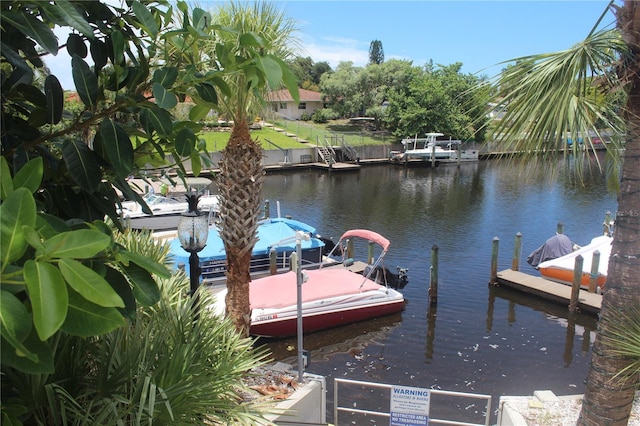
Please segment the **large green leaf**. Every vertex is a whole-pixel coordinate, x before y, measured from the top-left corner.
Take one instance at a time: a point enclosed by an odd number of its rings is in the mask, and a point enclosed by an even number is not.
[[[156,70],[153,75],[153,79],[154,83],[158,83],[162,85],[165,89],[170,89],[176,81],[178,76],[178,67],[170,67],[166,66]]]
[[[117,253],[121,258],[127,262],[133,262],[150,272],[158,276],[163,278],[167,278],[171,276],[170,270],[160,263],[156,262],[141,254],[125,250],[121,250]]]
[[[100,71],[106,64],[108,59],[107,48],[105,44],[102,40],[97,39],[93,39],[90,43],[90,51],[94,64],[94,71]]]
[[[31,317],[24,304],[14,295],[6,291],[0,291],[0,314],[1,336],[5,339],[22,355],[27,357],[34,362],[38,361],[37,355],[29,351],[22,342],[27,338],[31,331],[32,327]]]
[[[39,189],[42,182],[43,174],[43,161],[42,157],[36,157],[25,164],[15,175],[13,179],[13,184],[14,188],[18,188],[23,187],[27,189],[32,193],[34,193]]]
[[[68,300],[67,288],[63,277],[59,270],[53,265],[49,263],[26,260],[24,268],[24,276],[32,309],[35,328],[40,339],[43,341],[52,336],[61,326],[64,321],[67,314]]]
[[[62,326],[62,330],[72,335],[83,337],[89,337],[102,334],[107,333],[125,324],[125,320],[116,308],[99,306],[88,301],[74,291],[69,290],[69,307],[67,317]]]
[[[72,288],[87,300],[97,305],[105,307],[124,307],[124,302],[104,278],[93,270],[87,267],[81,263],[71,259],[65,258],[59,260],[58,266],[62,274],[69,285]]]
[[[167,137],[171,135],[173,129],[171,116],[167,111],[159,108],[152,109],[146,109],[141,112],[141,118],[149,134],[154,129],[160,136]]]
[[[49,239],[44,242],[44,252],[37,251],[35,256],[45,256],[49,258],[62,258],[85,259],[91,258],[107,248],[111,242],[111,237],[99,231],[88,229],[79,229],[58,234]]]
[[[122,315],[133,320],[136,316],[136,301],[130,284],[126,277],[118,270],[110,267],[107,267],[105,278],[122,299],[124,301],[125,307],[119,310]]]
[[[274,57],[280,64],[282,70],[283,80],[285,85],[289,91],[292,97],[295,102],[299,102],[300,98],[299,93],[298,80],[297,76],[293,73],[286,63],[278,58]]]
[[[216,91],[214,86],[208,83],[202,83],[197,85],[196,86],[196,90],[198,94],[203,100],[212,104],[217,105],[218,100]]]
[[[257,48],[259,47],[263,47],[263,39],[257,33],[253,32],[248,32],[240,35],[239,42],[241,47],[253,47]]]
[[[151,275],[148,271],[133,263],[132,263],[122,268],[124,273],[133,285],[133,292],[135,297],[138,302],[145,306],[151,306],[160,300],[161,294],[159,287]]]
[[[193,106],[189,112],[189,119],[193,121],[198,121],[204,119],[211,110],[211,107],[201,104],[197,104]]]
[[[23,230],[23,226],[28,226],[33,227],[36,222],[36,205],[33,196],[29,190],[25,188],[19,188],[10,194],[0,206],[0,249],[2,268],[20,258],[25,252],[28,245]]]
[[[97,77],[86,62],[82,58],[77,55],[73,55],[71,63],[72,63],[72,74],[75,86],[78,94],[85,106],[92,110],[96,107],[96,103],[99,95],[99,89]]]
[[[0,156],[0,200],[5,200],[14,190],[13,181],[8,163],[4,156]]]
[[[60,122],[64,108],[64,93],[61,85],[58,79],[53,75],[48,75],[45,80],[45,84],[44,85],[47,104],[48,119],[48,123],[53,124]]]
[[[102,149],[107,153],[109,161],[120,176],[125,176],[129,175],[133,168],[134,158],[134,152],[132,144],[128,134],[118,123],[110,119],[105,119],[101,124],[99,128],[101,142],[103,144]]]
[[[112,50],[108,53],[112,56],[112,62],[116,65],[120,66],[124,66],[125,62],[124,57],[125,44],[126,44],[124,36],[121,31],[117,30],[113,30],[108,40],[110,42]]]
[[[142,5],[139,1],[135,0],[132,3],[132,8],[142,27],[148,33],[154,38],[158,35],[158,27],[153,15],[146,6]]]
[[[82,58],[86,58],[88,51],[87,47],[85,43],[85,39],[80,35],[76,33],[70,33],[67,39],[67,51],[70,56],[77,55]]]
[[[260,67],[263,71],[266,77],[270,89],[275,89],[279,86],[282,81],[283,74],[282,69],[279,63],[270,56],[265,56],[259,58]]]
[[[70,1],[66,0],[55,0],[55,6],[63,11],[63,18],[67,24],[84,35],[85,36],[90,39],[94,39],[94,35],[90,25],[78,11]],[[48,6],[48,3],[44,4]]]
[[[177,98],[175,94],[165,89],[162,84],[155,82],[152,87],[154,98],[157,104],[160,108],[169,109],[174,108],[177,104]]]
[[[177,132],[175,140],[175,148],[178,154],[182,157],[189,156],[194,148],[196,139],[194,132],[188,128],[182,128]]]
[[[17,353],[15,349],[3,339],[0,343],[0,354],[3,365],[9,366],[26,373],[35,374],[50,374],[54,372],[53,354],[48,344],[40,340],[34,330],[23,343],[29,350],[29,352],[34,354],[38,357],[35,362],[28,357],[23,356],[21,353]]]
[[[34,39],[46,52],[56,55],[58,51],[58,41],[53,31],[48,26],[31,14],[27,13],[16,13],[12,11],[3,10],[2,14],[0,14],[2,20],[10,23],[14,26],[27,37]]]
[[[102,178],[99,165],[96,159],[95,154],[84,142],[67,140],[63,144],[62,148],[63,158],[71,176],[75,182],[86,192],[91,193],[96,191],[100,183]]]

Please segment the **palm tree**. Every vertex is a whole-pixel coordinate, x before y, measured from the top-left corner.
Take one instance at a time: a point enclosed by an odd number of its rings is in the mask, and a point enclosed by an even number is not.
[[[284,81],[292,94],[297,98],[297,88],[294,75],[283,63],[294,55],[291,50],[294,28],[292,21],[288,19],[271,4],[264,2],[251,5],[247,3],[229,3],[221,6],[215,14],[214,22],[233,31],[219,33],[224,45],[234,47],[222,56],[239,58],[241,70],[226,81],[230,89],[218,100],[223,110],[234,123],[228,144],[223,151],[217,182],[221,197],[220,214],[221,237],[224,243],[227,257],[227,281],[226,312],[233,320],[238,331],[248,336],[250,324],[249,288],[250,276],[250,260],[252,251],[257,239],[257,226],[262,200],[261,194],[264,171],[262,163],[262,146],[251,137],[248,126],[250,114],[259,112],[259,104],[268,89]],[[277,77],[269,77],[268,72],[274,70]],[[218,61],[226,60],[216,51]]]
[[[608,343],[615,330],[625,329],[634,308],[640,305],[640,155],[640,3],[628,0],[621,6],[610,3],[617,17],[617,29],[594,31],[582,42],[565,51],[518,59],[528,67],[510,67],[501,74],[494,99],[506,106],[506,115],[493,131],[493,139],[504,144],[506,149],[536,153],[540,159],[556,154],[558,149],[565,147],[564,137],[571,136],[575,142],[581,136],[589,150],[593,149],[593,140],[589,130],[607,128],[622,138],[624,145],[615,142],[607,146],[610,155],[624,148],[622,169],[609,170],[619,182],[618,210],[612,250],[608,270],[607,287],[604,295],[582,410],[578,421],[578,425],[626,425],[640,381],[640,374],[618,375],[620,371],[630,371],[633,359],[616,350]],[[571,152],[564,152],[575,159],[578,171],[594,157],[584,152],[574,142]],[[622,107],[616,110],[615,95],[611,95],[616,90],[624,92]]]

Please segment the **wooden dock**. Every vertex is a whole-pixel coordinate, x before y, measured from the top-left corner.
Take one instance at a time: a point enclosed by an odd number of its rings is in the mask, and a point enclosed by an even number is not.
[[[572,287],[539,277],[534,276],[510,269],[507,269],[497,273],[497,283],[508,287],[544,298],[551,301],[564,304],[568,306],[570,302]],[[602,300],[602,295],[589,292],[585,290],[580,290],[578,298],[578,307],[581,312],[596,314],[600,312]]]

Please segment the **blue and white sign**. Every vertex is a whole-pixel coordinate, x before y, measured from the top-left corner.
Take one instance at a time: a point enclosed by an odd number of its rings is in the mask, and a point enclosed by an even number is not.
[[[430,394],[428,389],[412,387],[395,386],[391,389],[390,408],[390,426],[426,426],[428,422]]]

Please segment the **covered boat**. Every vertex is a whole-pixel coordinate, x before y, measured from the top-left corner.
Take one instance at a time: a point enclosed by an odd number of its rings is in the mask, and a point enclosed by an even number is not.
[[[296,250],[295,239],[296,231],[301,231],[310,235],[309,241],[302,241],[302,261],[304,265],[317,265],[321,263],[326,244],[324,240],[316,234],[316,228],[302,222],[286,218],[269,218],[260,222],[257,229],[258,240],[254,246],[252,253],[250,272],[252,276],[267,273],[270,268],[270,251],[275,251],[277,269],[281,271],[290,269],[290,254]],[[208,284],[224,280],[226,272],[226,254],[223,241],[218,228],[212,224],[204,249],[199,254],[203,283]],[[190,254],[181,247],[179,240],[175,234],[169,241],[170,251],[176,267],[184,267],[188,271]],[[169,239],[159,233],[158,238]]]
[[[606,282],[609,258],[611,253],[611,249],[613,238],[607,235],[603,235],[592,239],[590,243],[572,252],[560,257],[542,262],[538,266],[540,273],[545,278],[565,284],[572,285],[574,277],[575,260],[578,255],[583,256],[583,268],[581,278],[581,286],[585,287],[589,286],[592,274],[592,268],[595,250],[599,252],[599,261],[596,270],[595,278],[598,286],[600,289],[604,288]]]
[[[304,282],[301,286],[301,305],[303,332],[307,333],[330,328],[398,312],[404,308],[405,299],[401,293],[387,285],[376,283],[372,278],[388,249],[390,241],[375,232],[366,230],[352,230],[344,233],[334,250],[342,255],[351,250],[342,243],[355,238],[361,238],[381,246],[383,251],[372,264],[360,265],[349,260],[324,263],[317,269],[306,269],[302,271],[305,277]],[[282,274],[269,276],[253,280],[250,284],[251,325],[250,333],[257,336],[282,337],[293,335],[297,333],[298,291],[298,279],[297,272],[292,271]],[[219,313],[224,313],[226,289],[217,294],[214,310]]]
[[[574,249],[574,245],[566,234],[557,233],[557,234],[551,237],[541,246],[535,250],[527,257],[527,262],[536,269],[540,263],[557,258],[572,253]]]

